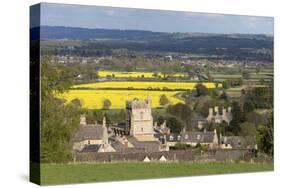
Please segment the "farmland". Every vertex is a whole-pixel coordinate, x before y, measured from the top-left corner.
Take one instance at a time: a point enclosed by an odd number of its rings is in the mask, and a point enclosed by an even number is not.
[[[82,84],[73,86],[71,90],[62,94],[58,97],[64,98],[68,103],[74,99],[79,99],[83,107],[89,109],[103,109],[103,101],[106,99],[110,100],[111,104],[110,109],[120,109],[125,108],[125,101],[135,99],[144,99],[149,96],[152,100],[152,107],[154,108],[161,107],[159,100],[161,95],[165,95],[167,98],[170,104],[174,104],[184,102],[177,94],[184,90],[191,90],[196,86],[197,82],[134,82],[126,81],[124,82],[111,81],[107,82],[99,82],[86,84]],[[209,88],[216,88],[215,84],[210,82],[206,82],[202,84]],[[222,87],[219,84],[218,87]]]
[[[185,90],[192,89],[196,86],[197,82],[131,82],[127,81],[123,82],[113,81],[109,81],[111,82],[100,82],[85,84],[76,85],[71,88],[81,88],[100,89],[141,89],[145,90],[150,89],[157,89],[161,90],[167,88],[165,89],[178,90]],[[216,88],[215,83],[209,82],[205,82],[201,84],[205,85],[208,88]],[[221,85],[217,86],[221,88]]]
[[[158,73],[155,76],[153,72],[127,72],[109,71],[99,71],[98,73],[99,77],[107,77],[124,78],[156,78],[154,77],[163,78],[164,76],[164,74],[162,73]],[[178,73],[170,75],[173,77],[183,77],[187,75],[180,73],[179,73]]]
[[[171,104],[173,104],[184,101],[182,101],[175,96],[179,92],[163,91],[154,91],[132,90],[80,90],[69,90],[69,91],[65,93],[61,96],[69,102],[74,99],[76,98],[80,99],[81,102],[83,107],[89,109],[101,109],[103,106],[103,101],[108,98],[111,102],[111,109],[118,109],[125,108],[125,101],[127,100],[131,100],[135,98],[141,99],[145,99],[149,95],[152,99],[152,107],[155,108],[160,106],[159,101],[160,96],[164,94],[168,99]]]
[[[86,164],[45,164],[41,165],[41,176],[42,174],[41,182],[43,185],[72,183],[95,182],[107,181],[126,180],[141,179],[156,178],[173,177],[186,176],[207,175],[216,174],[235,173],[248,172],[269,171],[273,170],[273,163],[253,163],[255,164],[247,163],[190,163],[186,162],[172,163],[149,163],[133,162],[127,163],[121,162],[123,163],[108,163]]]

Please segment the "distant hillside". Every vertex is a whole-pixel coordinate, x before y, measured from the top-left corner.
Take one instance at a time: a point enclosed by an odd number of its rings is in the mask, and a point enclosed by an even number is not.
[[[106,29],[96,29],[78,28],[72,27],[52,26],[54,27],[48,26],[41,26],[41,39],[77,39],[81,40],[96,39],[116,39],[135,40],[153,37],[166,36],[167,34],[168,33],[154,32],[149,31],[133,30],[128,30]]]
[[[41,26],[41,40],[57,40],[62,39],[88,41],[86,46],[77,47],[73,50],[66,49],[65,47],[55,48],[57,53],[62,54],[69,54],[86,56],[105,55],[111,55],[112,50],[117,49],[126,49],[132,52],[174,52],[185,53],[204,54],[208,56],[212,56],[215,55],[227,59],[227,58],[234,59],[265,60],[272,61],[273,57],[273,37],[264,35],[238,34],[219,34],[197,33],[169,33],[133,30],[101,29],[91,29],[67,27],[49,26]],[[31,32],[40,29],[38,28],[33,28]],[[36,38],[40,37],[31,35],[32,37]]]

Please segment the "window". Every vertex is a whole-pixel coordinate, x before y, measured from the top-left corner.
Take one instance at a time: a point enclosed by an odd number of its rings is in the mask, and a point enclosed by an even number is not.
[[[90,144],[90,140],[88,140],[88,144]]]
[[[144,119],[143,118],[144,113],[142,112],[140,112],[140,119]]]
[[[171,134],[170,139],[171,140],[173,140],[173,136]]]
[[[178,140],[182,139],[181,138],[180,134],[179,136],[178,134]]]
[[[198,134],[197,137],[198,141],[201,137],[201,135]]]
[[[143,132],[143,128],[141,128],[141,132]]]
[[[188,135],[185,135],[185,139],[188,139]]]

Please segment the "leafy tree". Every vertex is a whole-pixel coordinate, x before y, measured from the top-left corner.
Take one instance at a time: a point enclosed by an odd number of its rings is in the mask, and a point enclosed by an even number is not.
[[[198,96],[204,96],[208,94],[208,89],[206,88],[207,87],[202,84],[200,83],[195,86],[195,87],[197,95]]]
[[[240,125],[241,132],[239,133],[243,136],[256,136],[257,130],[256,131],[256,127],[253,123],[245,122]]]
[[[41,130],[40,134],[41,140],[41,162],[68,162],[71,158],[71,149],[72,143],[71,139],[75,131],[79,125],[79,119],[81,112],[81,108],[73,103],[65,104],[63,100],[57,99],[53,94],[62,93],[68,89],[69,89],[73,82],[73,76],[71,72],[67,67],[57,66],[50,61],[50,57],[43,57],[41,63]]]
[[[222,82],[222,86],[225,90],[226,89],[230,88],[230,84],[228,80],[226,80]]]
[[[167,120],[167,125],[170,129],[172,133],[180,133],[183,127],[183,124],[175,117],[169,117]]]
[[[233,118],[231,122],[230,123],[230,127],[229,125],[227,129],[225,130],[228,132],[232,132],[234,135],[238,135],[240,131],[240,124],[244,122],[245,120],[245,115],[241,109],[241,107],[238,103],[238,102],[234,101],[236,102],[233,102],[232,106],[232,110],[231,110]]]
[[[165,96],[167,95],[161,95],[159,101],[159,102],[161,106],[165,106],[165,105],[169,104],[169,101],[167,97]]]
[[[164,123],[165,119],[164,117],[160,115],[160,116],[157,117],[157,124],[160,125]]]
[[[246,100],[243,106],[243,111],[247,113],[254,111],[255,108],[253,102],[250,100]]]
[[[81,101],[78,99],[76,98],[72,100],[71,99],[71,103],[77,106],[82,107]]]
[[[219,84],[219,83],[216,82],[215,84],[215,88],[218,88]]]
[[[246,71],[242,71],[242,77],[245,79],[250,79],[251,75],[250,77],[250,72],[245,70]]]
[[[109,109],[111,105],[111,101],[109,99],[105,99],[103,102],[103,109]]]
[[[189,129],[190,129],[190,123],[191,119],[193,116],[193,115],[192,111],[188,105],[180,103],[175,104],[177,105],[170,105],[167,109],[166,111],[170,114],[174,116],[179,118],[180,120],[184,122],[186,128]]]
[[[156,72],[155,72],[151,75],[156,78],[158,77],[158,73]]]
[[[263,152],[272,156],[273,156],[274,150],[274,138],[273,140],[274,135],[273,118],[273,113],[272,113],[269,119],[269,120],[268,124],[264,125],[259,125],[257,131],[257,139],[258,149]]]
[[[176,143],[174,147],[171,147],[171,150],[184,150],[189,149],[192,147],[190,145],[183,143]]]

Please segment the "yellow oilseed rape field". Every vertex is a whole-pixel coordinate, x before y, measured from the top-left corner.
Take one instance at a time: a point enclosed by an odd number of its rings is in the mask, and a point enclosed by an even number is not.
[[[102,109],[103,107],[103,101],[108,98],[111,102],[110,110],[111,109],[124,109],[125,107],[125,101],[127,100],[131,100],[135,98],[142,99],[146,99],[149,95],[152,99],[152,107],[155,108],[160,106],[159,102],[160,96],[164,94],[168,99],[170,103],[171,104],[175,104],[183,101],[175,97],[176,93],[179,93],[174,91],[173,92],[169,91],[170,92],[164,91],[154,91],[132,90],[70,90],[58,97],[60,97],[66,99],[68,103],[69,102],[74,99],[78,98],[81,102],[84,108],[93,109]]]
[[[128,89],[126,88],[135,89],[161,89],[166,88],[175,90],[178,89],[192,89],[196,86],[197,82],[138,82],[126,81],[122,82],[114,81],[111,81],[107,82],[101,82],[85,84],[76,85],[71,88],[83,88],[100,89],[110,88],[112,89],[117,88]],[[209,82],[208,82],[201,83],[208,88],[215,88],[215,83]],[[221,83],[220,85],[217,87],[221,87]]]
[[[153,74],[155,73],[151,72],[122,72],[106,71],[99,71],[98,73],[99,77],[108,77],[108,76],[112,77],[121,78],[142,78],[140,77],[149,78],[154,78]],[[186,75],[181,73],[175,73],[177,74],[172,74],[172,77],[183,77]],[[159,73],[158,72],[157,77],[163,77],[165,76],[161,73]]]

